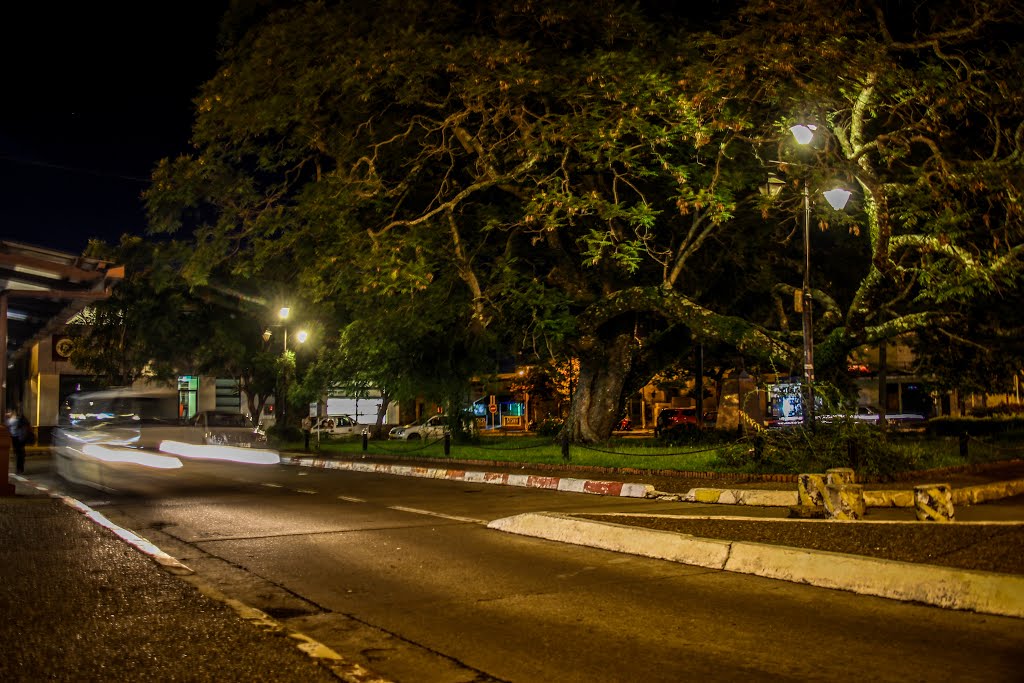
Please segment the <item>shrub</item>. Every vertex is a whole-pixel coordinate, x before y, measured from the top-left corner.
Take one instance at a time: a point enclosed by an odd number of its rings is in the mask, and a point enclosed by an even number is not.
[[[285,425],[275,424],[267,430],[268,441],[278,444],[287,443],[303,442],[304,438],[303,432],[299,427],[292,425]]]
[[[541,421],[537,426],[537,432],[540,436],[551,437],[557,436],[562,431],[564,424],[564,420],[550,416]]]
[[[794,473],[825,472],[829,468],[849,467],[864,475],[888,479],[899,473],[916,469],[920,464],[920,450],[906,447],[902,441],[895,441],[873,426],[850,421],[826,425],[820,425],[813,431],[798,427],[775,430],[767,430],[741,440],[732,447],[721,450],[715,464],[719,467],[753,473]]]

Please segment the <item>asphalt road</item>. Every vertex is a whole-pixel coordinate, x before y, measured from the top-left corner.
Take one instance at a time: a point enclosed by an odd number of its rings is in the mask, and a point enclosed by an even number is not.
[[[225,592],[276,617],[396,681],[677,681],[683,678],[767,680],[817,680],[861,677],[882,680],[1018,681],[1024,656],[1024,633],[1019,620],[950,611],[493,532],[484,523],[524,512],[671,512],[700,506],[285,466],[261,467],[203,464],[170,476],[115,474],[105,477],[106,493],[75,487],[71,492],[118,523],[148,538]]]

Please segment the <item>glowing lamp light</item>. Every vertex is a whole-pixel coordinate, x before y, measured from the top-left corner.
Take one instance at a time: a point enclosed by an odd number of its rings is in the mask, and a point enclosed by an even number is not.
[[[282,320],[288,319],[290,312],[290,308],[286,306],[287,307],[281,307],[278,313],[279,318]]]
[[[852,193],[845,189],[841,188],[837,188],[824,192],[823,195],[833,209],[838,210],[844,209]]]
[[[798,143],[802,145],[809,144],[813,138],[816,126],[812,125],[807,125],[799,124],[793,126],[789,129]]]
[[[299,330],[295,335],[295,337],[299,343],[305,343],[308,338],[308,333],[304,330]]]

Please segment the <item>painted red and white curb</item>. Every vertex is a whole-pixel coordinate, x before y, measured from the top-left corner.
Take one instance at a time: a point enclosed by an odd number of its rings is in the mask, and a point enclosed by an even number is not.
[[[410,466],[387,463],[378,463],[298,457],[291,457],[288,462],[294,465],[327,469],[439,479],[477,483],[514,486],[619,497],[646,498],[655,491],[652,486],[643,484],[537,475],[516,474],[507,472],[477,471],[455,468]]]

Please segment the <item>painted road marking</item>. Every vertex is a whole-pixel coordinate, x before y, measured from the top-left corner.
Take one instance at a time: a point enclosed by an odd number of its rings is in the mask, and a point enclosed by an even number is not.
[[[316,495],[318,492],[314,490],[304,489],[294,489],[296,492],[306,494]]]
[[[108,529],[140,552],[153,558],[156,562],[169,569],[190,574],[194,571],[146,539],[112,522],[106,517],[78,500],[64,495],[50,494],[72,508],[80,512],[97,524]]]
[[[283,488],[283,485],[275,483],[265,482],[264,481],[261,485],[266,487],[277,488]]]
[[[390,509],[417,514],[432,516],[461,522],[465,522],[479,524],[487,524],[486,520],[450,515],[426,510],[411,508],[400,506],[388,506]]]
[[[338,499],[348,502],[357,503],[365,503],[367,500],[354,497],[346,496],[338,496]]]

